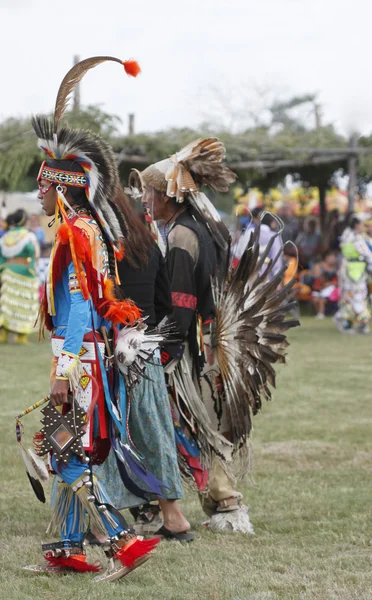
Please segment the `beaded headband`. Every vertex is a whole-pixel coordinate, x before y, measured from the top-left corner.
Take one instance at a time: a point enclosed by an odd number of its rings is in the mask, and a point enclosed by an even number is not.
[[[37,179],[38,183],[42,179],[54,183],[63,184],[67,186],[81,188],[85,188],[87,184],[87,180],[84,174],[77,172],[72,172],[49,167],[47,165],[45,160],[41,166]]]

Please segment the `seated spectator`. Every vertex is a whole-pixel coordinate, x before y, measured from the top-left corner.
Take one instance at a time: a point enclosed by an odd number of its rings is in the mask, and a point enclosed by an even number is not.
[[[336,307],[339,298],[338,279],[337,273],[338,269],[337,253],[333,251],[328,251],[321,262],[315,263],[311,270],[310,275],[312,279],[312,290],[311,299],[315,309],[317,319],[325,319],[326,308],[332,304]]]
[[[282,240],[284,245],[288,240],[293,242],[297,239],[298,233],[298,219],[293,215],[293,211],[291,205],[285,201],[278,211],[278,215],[283,223],[284,227],[281,233]]]
[[[296,248],[291,244],[286,244],[283,249],[283,264],[287,267],[285,272],[283,276],[283,286],[287,285],[293,278],[297,279],[298,262]]]
[[[302,271],[300,275],[298,272],[298,256],[296,247],[292,244],[286,243],[283,248],[283,262],[287,267],[283,277],[283,286],[287,285],[292,279],[296,279],[293,289],[295,293],[295,297],[297,301],[308,302],[311,297],[311,286],[307,284],[306,271]],[[299,316],[299,311],[297,308],[294,315]]]
[[[317,229],[317,220],[313,217],[309,217],[305,222],[304,227],[304,231],[299,234],[296,240],[296,245],[298,249],[300,263],[301,267],[306,269],[311,267],[314,260],[319,254],[321,250],[321,236]]]

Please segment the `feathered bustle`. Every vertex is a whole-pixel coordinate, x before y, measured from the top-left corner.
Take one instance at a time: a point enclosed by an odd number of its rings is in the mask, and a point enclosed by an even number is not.
[[[253,233],[247,247],[236,269],[229,273],[220,288],[216,283],[214,289],[216,312],[216,341],[218,361],[223,381],[227,408],[232,426],[232,441],[236,444],[245,440],[251,427],[250,408],[255,414],[261,407],[261,398],[271,399],[270,386],[275,387],[275,371],[272,364],[286,362],[285,350],[289,346],[285,333],[290,328],[300,324],[296,319],[285,320],[286,315],[293,307],[290,294],[294,281],[279,289],[285,267],[272,277],[272,270],[282,251],[272,260],[268,259],[275,235],[260,257],[259,235],[261,230],[258,226]]]

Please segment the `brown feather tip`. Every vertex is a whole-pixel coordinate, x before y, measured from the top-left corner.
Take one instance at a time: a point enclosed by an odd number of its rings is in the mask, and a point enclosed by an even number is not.
[[[132,60],[124,61],[123,64],[125,71],[129,76],[136,77],[141,73],[141,69],[137,61],[130,59]]]

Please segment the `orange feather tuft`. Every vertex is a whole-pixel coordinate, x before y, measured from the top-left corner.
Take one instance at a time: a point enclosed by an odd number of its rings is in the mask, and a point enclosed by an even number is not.
[[[141,70],[140,66],[139,65],[136,61],[133,60],[123,61],[124,68],[126,73],[130,76],[135,77],[140,74]]]
[[[63,224],[59,227],[58,232],[58,238],[60,242],[61,243],[65,245],[69,243],[69,228],[67,224]]]
[[[115,296],[114,289],[114,283],[111,279],[107,279],[104,283],[104,298],[109,301],[115,301],[117,300]]]
[[[121,261],[124,259],[125,254],[124,243],[122,242],[120,242],[118,247],[115,251],[115,256],[116,260],[120,262]]]
[[[113,303],[109,303],[109,307],[103,316],[106,319],[110,321],[114,324],[120,324],[133,325],[141,316],[141,312],[138,308],[133,302],[128,300],[129,301],[122,301]]]

